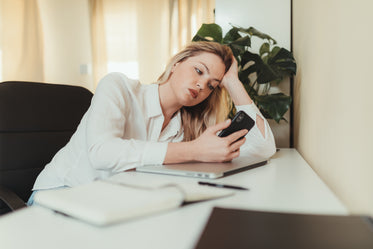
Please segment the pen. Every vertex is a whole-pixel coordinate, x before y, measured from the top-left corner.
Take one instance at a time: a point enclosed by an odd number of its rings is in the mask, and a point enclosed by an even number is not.
[[[246,188],[243,187],[230,185],[222,184],[207,182],[203,182],[199,181],[198,184],[202,185],[213,186],[211,187],[227,188],[242,190],[248,190],[250,189]]]

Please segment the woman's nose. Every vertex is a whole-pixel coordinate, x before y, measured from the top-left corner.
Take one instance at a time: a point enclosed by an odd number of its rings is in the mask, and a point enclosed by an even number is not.
[[[201,92],[206,86],[208,81],[207,79],[205,80],[206,79],[202,79],[198,81],[196,85],[200,90]]]

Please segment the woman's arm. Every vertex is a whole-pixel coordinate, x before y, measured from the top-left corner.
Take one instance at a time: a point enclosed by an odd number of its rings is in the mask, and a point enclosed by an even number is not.
[[[221,83],[223,87],[225,87],[229,94],[233,102],[236,106],[249,105],[253,103],[252,99],[250,97],[243,86],[238,77],[238,71],[237,62],[235,58],[233,56],[233,62],[230,68],[223,78],[222,83]],[[259,115],[256,115],[256,124],[261,133],[262,133],[263,137],[265,137],[265,122],[263,118]]]
[[[246,143],[243,144],[241,148],[241,153],[251,157],[251,158],[264,159],[271,157],[275,153],[276,149],[274,138],[270,127],[267,121],[260,112],[248,94],[240,81],[238,77],[238,72],[237,61],[233,57],[233,62],[230,68],[223,78],[221,85],[226,88],[230,96],[236,107],[237,111],[243,110],[252,118],[255,120],[256,124],[250,132],[246,136]]]

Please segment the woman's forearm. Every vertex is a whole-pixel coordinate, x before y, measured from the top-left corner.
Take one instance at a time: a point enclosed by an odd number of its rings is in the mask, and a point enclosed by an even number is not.
[[[253,102],[243,86],[243,84],[238,79],[234,80],[233,80],[228,83],[230,84],[226,84],[225,87],[229,94],[232,100],[235,105],[248,105],[252,103]]]
[[[179,163],[193,161],[195,160],[195,153],[192,147],[190,142],[179,142],[175,143],[168,143],[168,145],[166,155],[164,160],[164,164]]]
[[[232,100],[235,105],[248,105],[253,103],[252,99],[250,97],[243,86],[243,84],[237,79],[230,81],[228,85],[227,83],[225,86]],[[258,115],[256,115],[256,124],[261,133],[262,133],[263,137],[265,137],[265,127],[264,120]]]

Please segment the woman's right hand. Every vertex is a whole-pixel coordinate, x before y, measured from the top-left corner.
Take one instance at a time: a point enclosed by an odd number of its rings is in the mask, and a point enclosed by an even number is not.
[[[163,164],[181,163],[190,161],[209,162],[227,162],[232,160],[240,155],[240,147],[246,142],[246,138],[238,140],[241,137],[245,136],[248,131],[246,130],[241,130],[231,134],[231,135],[224,137],[217,136],[218,132],[226,128],[230,125],[231,121],[229,120],[220,123],[206,129],[197,139],[187,142],[168,143],[167,151],[165,157]]]
[[[228,136],[224,137],[220,137],[216,135],[219,131],[228,127],[232,121],[228,120],[220,123],[206,129],[203,134],[191,142],[192,149],[191,150],[195,157],[194,159],[197,161],[206,162],[225,162],[230,161],[240,155],[240,148],[245,142],[246,138],[238,140],[241,137],[245,136],[248,132],[246,129],[235,132]]]

